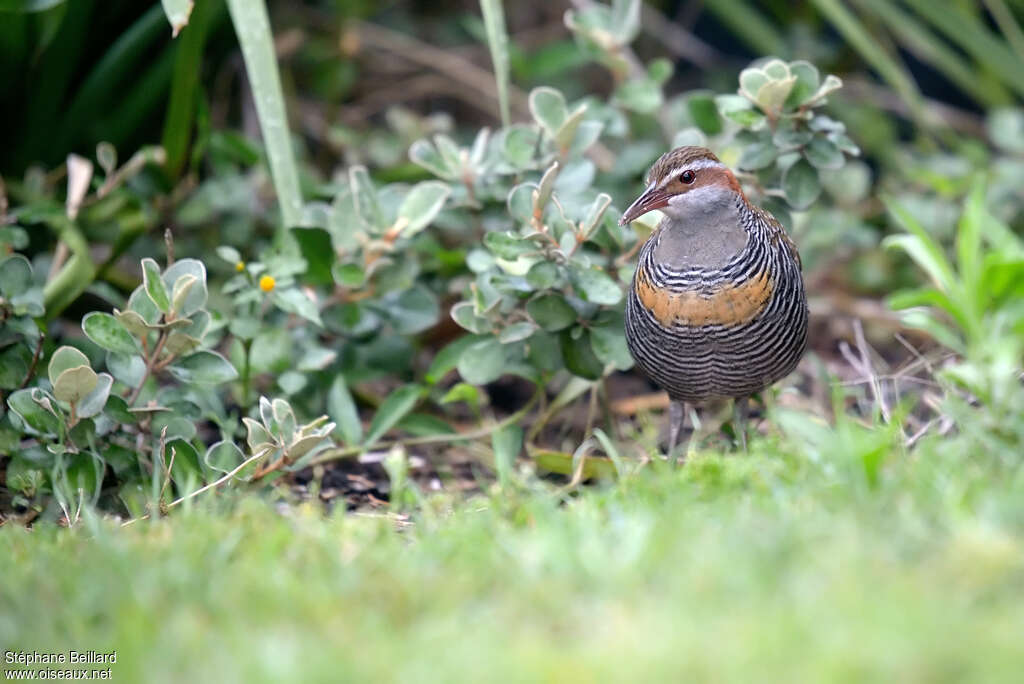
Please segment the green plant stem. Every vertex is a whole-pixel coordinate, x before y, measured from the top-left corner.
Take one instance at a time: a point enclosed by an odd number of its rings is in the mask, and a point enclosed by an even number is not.
[[[132,406],[138,398],[146,382],[152,373],[157,364],[158,358],[163,349],[168,337],[168,333],[165,329],[161,333],[151,355],[147,359],[145,370],[139,385],[135,388],[127,401],[128,406]]]
[[[52,320],[77,298],[94,280],[96,273],[96,267],[91,258],[88,243],[75,221],[67,220],[62,222],[59,238],[70,250],[72,255],[58,272],[43,288],[46,321]]]
[[[242,391],[241,402],[243,411],[247,412],[250,405],[251,381],[251,353],[252,339],[247,339],[242,342],[244,357],[242,375]]]
[[[381,450],[397,446],[406,446],[447,443],[488,438],[496,431],[517,422],[526,416],[540,398],[543,390],[539,389],[519,410],[503,419],[489,426],[465,433],[432,435],[382,442],[378,441],[373,445],[375,449]],[[356,455],[365,451],[367,447],[361,446],[341,447],[326,450],[311,461],[308,465],[315,465]]]
[[[240,43],[274,183],[282,213],[283,231],[300,223],[303,206],[296,164],[291,142],[286,112],[268,16],[263,0],[227,0],[228,8]]]
[[[480,0],[480,5],[483,16],[496,81],[501,119],[503,127],[508,127],[510,123],[510,114],[508,88],[509,78],[509,62],[508,37],[504,19],[503,6],[502,0]]]

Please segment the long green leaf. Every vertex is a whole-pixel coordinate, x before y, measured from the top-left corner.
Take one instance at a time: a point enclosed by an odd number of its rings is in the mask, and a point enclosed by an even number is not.
[[[166,173],[172,178],[178,178],[185,163],[196,110],[196,97],[201,72],[203,51],[210,28],[220,17],[223,4],[206,0],[198,3],[191,15],[188,25],[177,40],[174,69],[171,84],[171,92],[163,128],[162,145],[167,155]]]
[[[781,57],[789,57],[789,52],[786,42],[773,24],[756,8],[755,4],[742,0],[716,0],[705,4],[706,9],[712,13],[735,34],[757,52],[766,55],[775,55]]]
[[[927,127],[928,123],[924,114],[923,102],[916,84],[903,65],[899,63],[895,57],[887,53],[866,27],[838,0],[811,0],[819,10],[873,69],[900,94],[909,108],[916,122],[923,127]]]
[[[1020,95],[1024,95],[1024,59],[1019,58],[1000,37],[988,29],[978,17],[964,10],[957,3],[936,3],[931,0],[906,0],[915,12],[942,32],[951,40],[988,69],[999,76],[1007,85]]]
[[[486,33],[494,70],[498,94],[501,117],[503,127],[508,127],[510,123],[510,117],[508,93],[509,75],[509,61],[508,38],[504,18],[502,0],[480,0],[481,11],[483,15]]]
[[[381,404],[373,418],[364,442],[365,447],[372,446],[382,436],[415,407],[421,397],[423,389],[418,385],[405,385],[392,392]]]
[[[117,102],[127,79],[134,78],[140,64],[148,62],[143,57],[152,44],[161,38],[166,27],[164,14],[160,6],[156,5],[143,15],[126,31],[119,37],[90,72],[88,77],[78,91],[74,100],[61,118],[63,124],[58,130],[56,144],[63,150],[70,149],[75,136],[86,126],[91,125],[107,112],[113,103]]]
[[[300,224],[303,206],[296,164],[291,142],[286,112],[268,16],[263,0],[227,0],[230,15],[242,49],[247,74],[255,103],[285,228],[293,227]]]
[[[918,58],[934,67],[960,88],[980,102],[989,106],[1010,103],[1011,96],[999,81],[978,73],[964,58],[962,54],[957,52],[914,17],[888,0],[855,0],[864,11],[872,14],[890,31],[899,38],[903,45]]]

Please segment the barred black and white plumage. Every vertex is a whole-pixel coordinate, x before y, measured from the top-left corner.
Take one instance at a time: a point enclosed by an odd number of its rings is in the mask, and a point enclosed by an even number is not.
[[[680,426],[683,402],[699,405],[716,399],[737,398],[745,408],[745,399],[789,374],[796,366],[806,346],[808,312],[798,252],[780,224],[769,213],[749,203],[731,172],[705,148],[683,147],[666,154],[651,170],[648,189],[624,214],[624,222],[657,207],[663,210],[666,216],[642,248],[626,308],[626,340],[639,368],[667,391],[673,401],[673,439]]]

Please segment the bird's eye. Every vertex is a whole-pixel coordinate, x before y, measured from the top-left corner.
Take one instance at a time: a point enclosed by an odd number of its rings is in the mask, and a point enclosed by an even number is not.
[[[679,178],[683,183],[688,184],[692,184],[695,180],[695,175],[694,171],[690,170],[686,170],[681,174]]]

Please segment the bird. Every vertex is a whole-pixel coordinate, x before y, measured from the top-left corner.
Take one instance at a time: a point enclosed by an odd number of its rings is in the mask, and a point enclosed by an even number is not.
[[[744,451],[750,396],[774,384],[794,370],[807,347],[808,311],[801,261],[796,245],[772,213],[749,202],[734,173],[706,147],[682,146],[665,153],[653,164],[646,179],[646,190],[624,211],[619,224],[624,225],[657,208],[664,217],[640,249],[626,304],[625,327],[626,343],[638,367],[670,396],[668,455],[674,465],[677,461],[676,446],[689,409],[728,399],[734,400],[734,430]],[[680,445],[685,462],[688,437]]]

